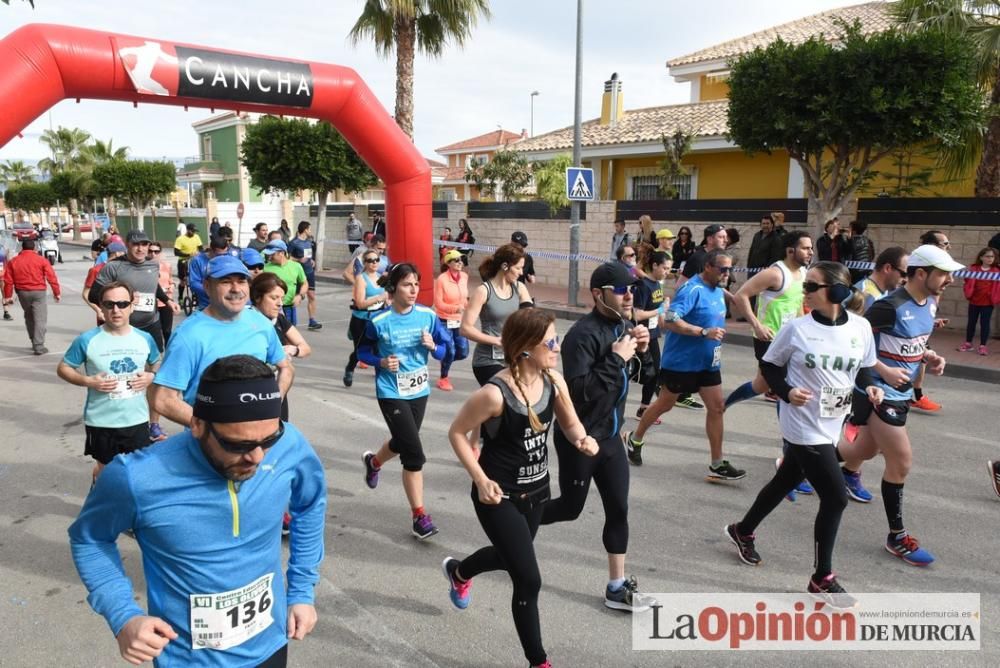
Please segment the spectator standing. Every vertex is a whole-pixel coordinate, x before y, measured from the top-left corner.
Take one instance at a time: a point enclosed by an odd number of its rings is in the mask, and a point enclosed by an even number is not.
[[[459,219],[459,233],[456,242],[462,244],[474,245],[476,241],[472,230],[465,218]],[[459,248],[459,252],[463,254],[463,264],[468,267],[469,261],[474,252],[473,249]]]
[[[779,236],[775,229],[774,219],[769,213],[761,217],[760,230],[753,235],[747,258],[747,266],[751,273],[766,267],[783,258],[783,246]],[[773,258],[775,247],[782,247],[782,254],[777,259]]]
[[[673,266],[680,269],[696,249],[691,230],[688,226],[683,226],[679,228],[677,237],[673,244],[672,252],[673,260]]]
[[[288,223],[286,219],[281,219],[278,231],[280,235],[281,240],[285,241],[286,243],[292,238],[293,234]]]
[[[210,238],[216,237],[219,233],[221,226],[217,217],[212,217],[209,228],[209,234]]]
[[[840,227],[838,218],[834,217],[825,224],[825,233],[816,240],[816,247],[818,259],[822,261],[843,262],[848,254],[847,243],[840,232]]]
[[[254,227],[255,238],[249,241],[248,246],[249,247],[261,253],[266,246],[268,241],[268,234],[269,232],[267,223],[263,222],[259,222]]]
[[[1000,269],[997,262],[1000,251],[988,247],[982,249],[978,254],[975,262],[968,270],[972,272],[983,272],[991,275],[992,280],[969,278],[965,278],[963,288],[965,297],[968,301],[968,316],[965,342],[957,349],[961,352],[973,351],[972,340],[974,336],[977,320],[980,325],[980,342],[978,353],[984,356],[989,354],[986,344],[990,333],[990,321],[995,306],[1000,303]]]
[[[859,220],[855,220],[850,223],[851,236],[848,240],[848,252],[847,261],[858,262],[872,262],[875,256],[874,244],[866,234],[867,223]],[[850,268],[852,283],[856,283],[869,274],[870,270],[866,269]]]
[[[386,228],[386,223],[383,214],[377,211],[373,216],[372,235],[380,235],[387,239]]]
[[[347,221],[345,225],[345,232],[348,243],[349,250],[353,254],[361,244],[363,237],[363,229],[360,223],[357,219],[354,213],[350,213]]]
[[[35,252],[35,242],[31,239],[24,239],[22,243],[22,252],[7,262],[4,268],[3,290],[5,304],[13,304],[13,295],[15,291],[24,313],[26,330],[31,341],[33,354],[42,356],[50,351],[44,346],[47,324],[46,282],[51,288],[56,302],[61,301],[61,289],[54,269],[47,261]]]
[[[527,251],[528,239],[525,233],[521,231],[515,231],[511,237],[511,242],[520,246],[524,252],[524,265],[522,273],[518,278],[519,281],[526,284],[531,284],[535,283],[536,277],[532,256]]]
[[[619,248],[629,245],[629,236],[625,230],[625,223],[621,220],[617,220],[613,222],[614,228],[614,232],[612,238],[609,257],[612,259],[616,259]]]

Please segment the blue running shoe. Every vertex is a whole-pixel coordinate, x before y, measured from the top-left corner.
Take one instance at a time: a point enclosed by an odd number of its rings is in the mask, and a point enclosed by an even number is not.
[[[874,496],[862,485],[860,471],[852,473],[842,469],[842,471],[848,495],[851,499],[861,503],[870,503]]]
[[[807,480],[804,480],[796,486],[795,491],[800,494],[810,495],[814,494],[814,490],[811,486]]]
[[[913,537],[905,533],[897,535],[889,534],[885,546],[886,551],[900,558],[905,562],[911,565],[918,566],[927,566],[935,561],[935,557],[926,550],[920,547],[918,541]]]
[[[470,588],[472,583],[471,579],[464,582],[459,582],[454,576],[460,561],[451,557],[446,557],[442,563],[442,570],[449,583],[449,592],[450,600],[457,609],[462,610],[466,609],[469,605],[471,598]]]
[[[810,495],[814,493],[814,491],[807,481],[803,480],[796,488],[786,494],[785,498],[791,502],[795,502],[797,498],[797,492],[800,493]],[[783,458],[775,458],[774,465],[776,470],[780,468]]]

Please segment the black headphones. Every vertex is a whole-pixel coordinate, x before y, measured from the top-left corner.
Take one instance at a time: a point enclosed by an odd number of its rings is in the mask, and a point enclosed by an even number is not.
[[[839,304],[848,299],[853,293],[853,288],[849,286],[841,284],[834,284],[828,287],[828,296],[831,302]]]

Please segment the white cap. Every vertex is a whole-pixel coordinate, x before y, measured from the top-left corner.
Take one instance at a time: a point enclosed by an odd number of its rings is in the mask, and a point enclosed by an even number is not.
[[[956,271],[965,267],[953,259],[948,252],[935,245],[927,244],[917,248],[910,253],[907,267],[932,267],[943,271],[950,272]]]

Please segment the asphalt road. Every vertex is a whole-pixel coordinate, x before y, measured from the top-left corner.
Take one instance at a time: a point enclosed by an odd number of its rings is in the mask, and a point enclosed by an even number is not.
[[[369,491],[362,480],[361,452],[377,446],[387,433],[374,400],[372,372],[358,371],[353,389],[344,388],[340,379],[349,348],[345,287],[320,285],[321,332],[304,332],[316,352],[297,364],[297,379],[290,395],[292,420],[308,436],[325,464],[329,488],[325,560],[316,602],[321,621],[312,636],[290,648],[293,666],[513,666],[525,664],[509,615],[510,583],[502,572],[476,578],[471,607],[463,613],[452,609],[438,565],[446,555],[463,556],[486,543],[469,502],[469,480],[447,445],[446,429],[461,400],[477,386],[466,361],[453,368],[454,393],[433,392],[424,426],[426,505],[442,533],[421,544],[409,534],[409,516],[395,461],[385,468],[379,489]],[[805,660],[845,666],[998,666],[1000,589],[996,557],[999,502],[987,483],[985,460],[1000,457],[998,405],[995,386],[945,377],[929,380],[929,394],[946,407],[937,415],[910,414],[915,465],[906,487],[906,525],[939,560],[926,570],[908,566],[882,550],[887,525],[877,491],[881,461],[868,463],[864,476],[877,501],[867,507],[852,502],[844,516],[834,562],[841,581],[852,592],[981,592],[984,635],[979,653],[958,652],[696,653],[632,652],[630,617],[602,606],[607,561],[600,540],[604,514],[595,490],[577,522],[541,528],[536,543],[544,583],[540,601],[543,636],[551,661],[558,666],[800,666]],[[108,627],[89,608],[69,554],[66,531],[88,491],[90,463],[83,455],[82,391],[56,378],[55,366],[74,336],[93,324],[91,313],[78,298],[87,263],[72,261],[58,267],[66,298],[49,308],[48,356],[31,356],[19,308],[13,322],[0,322],[0,377],[4,390],[0,459],[0,666],[57,665],[67,667],[124,666]],[[771,474],[779,446],[773,406],[757,400],[734,407],[727,415],[726,455],[750,472],[747,480],[723,486],[703,482],[708,456],[701,413],[678,408],[647,436],[646,466],[631,470],[631,537],[627,568],[647,592],[801,592],[811,571],[815,497],[784,504],[758,529],[758,547],[766,562],[757,569],[740,564],[720,528],[741,516]],[[724,350],[724,386],[727,390],[751,376],[754,361],[748,348],[730,346]],[[133,541],[119,543],[140,602],[145,600],[139,551]],[[632,396],[628,415],[634,415],[637,397]]]

